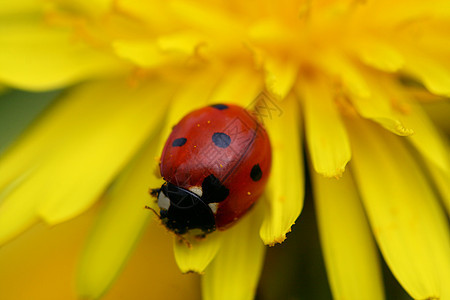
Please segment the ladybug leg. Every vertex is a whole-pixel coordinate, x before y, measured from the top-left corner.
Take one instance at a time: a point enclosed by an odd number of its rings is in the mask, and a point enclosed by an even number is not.
[[[155,197],[159,197],[158,196],[161,190],[161,188],[156,188],[158,189],[150,189],[149,192],[150,195]]]
[[[162,189],[158,188],[156,189],[149,189],[149,194],[154,197],[156,198],[155,201],[156,203],[157,197],[158,197],[161,190]],[[146,205],[144,208],[147,209],[151,210],[158,218],[162,218],[161,217],[156,210],[151,207]]]
[[[161,217],[156,210],[149,206],[146,206],[143,208],[151,210],[158,218],[162,218]]]

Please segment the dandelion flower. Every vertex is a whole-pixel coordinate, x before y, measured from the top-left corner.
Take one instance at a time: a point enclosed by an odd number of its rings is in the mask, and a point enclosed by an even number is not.
[[[302,209],[304,192],[303,148],[307,154],[307,169],[313,183],[321,241],[331,289],[336,299],[383,299],[384,295],[377,251],[377,246],[394,276],[414,299],[450,299],[450,240],[448,216],[450,209],[448,140],[424,108],[428,103],[446,101],[450,93],[450,4],[445,0],[396,2],[380,1],[191,1],[71,1],[55,0],[42,2],[26,0],[3,5],[0,11],[0,81],[7,86],[33,91],[67,88],[59,100],[21,136],[0,161],[0,186],[3,190],[0,211],[0,241],[7,242],[40,220],[53,225],[73,218],[92,206],[104,192],[111,200],[94,226],[79,264],[77,291],[84,298],[96,298],[105,293],[121,269],[150,218],[148,211],[137,209],[148,204],[147,188],[161,185],[161,180],[150,171],[173,124],[189,111],[211,103],[236,102],[247,107],[265,90],[274,101],[253,107],[264,121],[273,146],[273,168],[266,192],[252,211],[229,230],[212,234],[202,241],[194,241],[190,248],[174,241],[175,258],[181,270],[202,273],[202,291],[204,299],[252,299],[262,266],[266,246],[283,242]]]

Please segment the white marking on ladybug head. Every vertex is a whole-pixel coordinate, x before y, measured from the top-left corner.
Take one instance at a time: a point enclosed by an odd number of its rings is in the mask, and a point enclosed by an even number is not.
[[[202,191],[202,187],[200,186],[192,186],[188,188],[190,189],[189,190],[194,193],[200,197],[201,197],[203,193]]]
[[[158,206],[162,209],[168,210],[170,206],[170,199],[161,191],[158,196]]]
[[[208,205],[211,209],[214,214],[216,214],[218,207],[218,203],[209,203]]]

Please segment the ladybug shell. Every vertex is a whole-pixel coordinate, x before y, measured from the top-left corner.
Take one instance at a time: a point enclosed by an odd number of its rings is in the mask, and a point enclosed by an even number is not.
[[[218,104],[199,109],[188,114],[174,127],[166,143],[162,154],[160,168],[161,174],[166,181],[184,189],[203,188],[203,195],[206,191],[212,195],[207,203],[217,203],[217,211],[214,212],[217,229],[222,230],[226,228],[243,215],[261,195],[267,182],[271,166],[271,148],[269,139],[265,130],[261,124],[243,108],[236,105],[226,104]],[[206,190],[212,178],[215,183],[214,191]]]

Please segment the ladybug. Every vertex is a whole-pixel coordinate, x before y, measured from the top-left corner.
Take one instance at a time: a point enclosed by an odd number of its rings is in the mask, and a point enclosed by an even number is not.
[[[271,167],[271,145],[265,129],[249,112],[240,106],[229,104],[216,104],[196,110],[186,115],[173,129],[165,144],[160,161],[160,172],[165,182],[159,189],[152,190],[152,194],[156,197],[160,211],[159,216],[163,224],[170,230],[180,236],[188,232],[195,235],[203,236],[216,230],[224,230],[233,224],[248,211],[263,192],[268,179]]]

